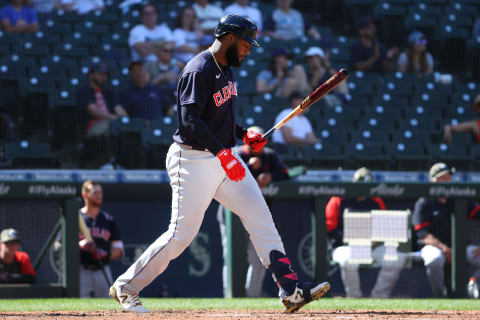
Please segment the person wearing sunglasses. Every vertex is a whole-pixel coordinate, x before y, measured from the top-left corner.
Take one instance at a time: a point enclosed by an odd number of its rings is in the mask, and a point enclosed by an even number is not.
[[[150,76],[150,84],[157,85],[164,90],[173,93],[176,88],[176,84],[180,73],[183,68],[183,63],[173,57],[175,47],[175,43],[171,41],[164,41],[154,46],[155,50],[154,51],[157,57],[157,61],[149,61],[145,64],[145,68]]]
[[[421,77],[429,75],[433,72],[434,65],[434,61],[433,57],[427,50],[427,40],[422,32],[418,31],[414,31],[408,36],[408,41],[409,45],[407,49],[399,55],[398,61],[397,63],[399,71],[406,73],[415,74]]]

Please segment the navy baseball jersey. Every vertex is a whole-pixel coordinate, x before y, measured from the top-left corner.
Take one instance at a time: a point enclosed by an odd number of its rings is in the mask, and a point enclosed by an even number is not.
[[[201,144],[184,126],[182,123],[181,106],[186,106],[198,108],[198,112],[205,123],[213,134],[224,147],[230,148],[236,145],[236,105],[237,91],[232,72],[229,67],[223,67],[219,69],[210,51],[207,50],[200,53],[187,63],[180,76],[177,91],[177,106],[178,128],[173,137],[176,142],[192,146],[202,150],[207,147]]]
[[[80,211],[82,217],[95,243],[96,247],[104,250],[110,254],[111,246],[112,241],[121,240],[120,234],[116,223],[113,217],[104,211],[100,211],[96,219],[89,217],[85,214]],[[83,265],[94,266],[99,266],[99,262],[93,258],[89,252],[81,251],[80,263]]]

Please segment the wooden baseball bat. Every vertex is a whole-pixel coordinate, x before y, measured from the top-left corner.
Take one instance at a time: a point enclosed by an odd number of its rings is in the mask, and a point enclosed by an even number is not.
[[[78,213],[79,223],[79,229],[80,231],[87,240],[93,242],[94,244],[94,241],[89,231],[87,226],[86,226],[85,222],[82,217],[80,212]]]
[[[332,76],[311,93],[293,110],[289,114],[263,135],[263,138],[269,138],[272,134],[286,123],[291,119],[310,106],[319,100],[331,91],[336,87],[343,81],[345,80],[348,75],[348,71],[344,69],[341,69]]]

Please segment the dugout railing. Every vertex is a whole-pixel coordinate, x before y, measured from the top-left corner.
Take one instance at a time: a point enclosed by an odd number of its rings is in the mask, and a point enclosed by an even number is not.
[[[0,297],[29,297],[78,296],[78,275],[79,259],[77,238],[78,230],[78,208],[82,205],[79,199],[81,182],[86,178],[99,180],[102,184],[107,201],[122,199],[134,202],[160,199],[168,203],[171,198],[171,191],[164,172],[106,171],[91,171],[85,176],[77,176],[70,171],[65,171],[65,175],[61,174],[62,178],[71,182],[33,181],[10,181],[11,176],[0,176],[0,199],[27,202],[31,200],[57,200],[60,213],[62,236],[64,243],[62,247],[63,262],[61,283],[53,285],[18,285],[0,286]],[[467,270],[465,249],[467,241],[467,200],[480,196],[480,184],[471,182],[465,183],[454,182],[446,184],[432,184],[424,182],[406,183],[379,182],[375,183],[326,182],[311,181],[300,177],[295,180],[274,183],[263,189],[264,196],[273,200],[297,200],[313,202],[313,211],[311,215],[314,278],[318,281],[326,280],[328,269],[326,228],[324,209],[330,196],[366,197],[377,196],[387,199],[409,199],[414,200],[422,196],[431,197],[444,196],[454,198],[456,214],[452,216],[452,243],[453,259],[451,277],[452,292],[455,297],[466,297]],[[239,219],[234,215],[227,215],[228,245],[230,249],[227,256],[228,272],[227,296],[237,297],[246,295],[244,287],[246,270],[244,231]],[[49,247],[53,238],[49,237],[43,246]],[[24,180],[31,179],[31,175],[25,175]],[[32,261],[36,261],[38,255],[31,257]]]

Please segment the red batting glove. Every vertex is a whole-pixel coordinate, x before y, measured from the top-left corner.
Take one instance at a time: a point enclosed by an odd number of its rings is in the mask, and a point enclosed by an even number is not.
[[[80,250],[88,252],[92,252],[94,250],[95,246],[96,245],[92,242],[87,240],[88,239],[84,239],[79,241],[79,246]]]
[[[238,181],[242,180],[245,176],[245,169],[242,165],[240,161],[232,154],[230,149],[226,149],[224,148],[216,155],[219,159],[222,167],[225,171],[230,180],[234,181]]]
[[[268,139],[263,138],[262,134],[257,133],[253,131],[247,130],[242,139],[244,143],[248,145],[252,148],[254,152],[258,152],[261,151],[268,141]]]
[[[108,253],[108,252],[104,250],[99,248],[96,248],[92,251],[92,255],[94,259],[98,261],[102,261],[107,257]]]

